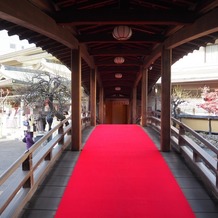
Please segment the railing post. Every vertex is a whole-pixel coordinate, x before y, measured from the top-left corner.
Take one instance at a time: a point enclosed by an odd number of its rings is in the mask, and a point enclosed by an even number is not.
[[[51,152],[49,152],[44,159],[44,160],[48,161],[51,160]]]
[[[193,149],[193,158],[194,162],[201,162],[201,160],[198,154],[199,153],[196,153]]]
[[[217,163],[215,175],[215,179],[216,181],[215,180],[216,188],[218,188],[218,161]]]
[[[180,125],[179,128],[179,136],[178,141],[179,147],[184,146],[186,145],[184,140],[182,136],[183,136],[185,135],[185,131],[184,127]]]
[[[70,128],[70,129],[67,133],[67,135],[72,135],[72,128]],[[65,126],[68,126],[70,124],[69,121],[68,119],[67,124],[65,122]],[[72,126],[72,121],[71,124]]]
[[[62,146],[64,145],[64,137],[63,132],[64,134],[63,124],[59,127],[58,132],[58,134],[61,134],[63,136],[59,142],[58,144]]]
[[[209,126],[209,131],[208,129],[209,134],[210,136],[212,132],[211,119],[212,118],[208,118]]]
[[[218,175],[216,175],[216,188],[218,188]]]
[[[27,158],[22,164],[22,170],[25,171],[30,171],[31,173],[30,176],[26,182],[24,183],[23,188],[31,188],[33,185],[33,172],[31,172],[32,167],[32,153],[30,153]]]

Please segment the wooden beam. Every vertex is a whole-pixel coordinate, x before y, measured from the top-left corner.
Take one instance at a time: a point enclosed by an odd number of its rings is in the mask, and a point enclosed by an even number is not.
[[[113,38],[112,34],[110,35],[97,34],[87,35],[82,35],[78,36],[78,41],[81,43],[99,43],[97,44],[104,43],[122,44],[126,44],[124,46],[127,44],[131,43],[138,44],[142,44],[146,42],[146,44],[151,43],[160,43],[164,41],[164,39],[161,35],[157,36],[154,36],[152,35],[135,33],[128,41],[124,40],[117,40],[114,38]]]
[[[82,57],[89,66],[91,68],[95,68],[95,66],[93,57],[90,56],[85,46],[85,45],[80,44],[81,51],[81,55]]]
[[[109,73],[126,72],[130,73],[132,72],[134,74],[139,71],[139,67],[138,66],[128,67],[124,67],[120,66],[115,68],[113,67],[100,67],[99,65],[98,70],[100,71],[97,71],[101,74],[102,73]]]
[[[91,49],[90,51],[90,55],[95,56],[117,56],[121,55],[125,57],[126,56],[141,56],[150,55],[151,52],[145,49],[128,49],[124,48],[122,49],[116,48],[118,49]]]
[[[165,41],[165,47],[169,49],[170,48],[174,48],[183,44],[189,42],[193,40],[210,34],[218,31],[218,21],[217,16],[218,12],[218,8],[215,8],[215,9],[204,16],[195,21],[193,24],[186,26],[181,29],[174,34]]]
[[[202,3],[202,7],[198,9],[199,11],[199,13],[206,13],[212,9],[216,7],[218,7],[218,0],[210,0],[212,1],[207,1],[205,5],[203,1]]]
[[[215,9],[204,16],[195,21],[192,25],[189,25],[184,27],[175,33],[164,42],[156,46],[151,53],[144,61],[144,67],[148,67],[153,63],[161,56],[162,46],[164,45],[166,49],[174,48],[198,38],[205,36],[218,31],[218,21],[217,16],[218,12],[218,8],[215,8]]]
[[[100,66],[98,67],[102,66],[106,66],[105,67],[109,66],[114,67],[120,67],[118,66],[122,65],[122,67],[134,66],[138,66],[138,67],[142,64],[140,63],[139,63],[132,61],[125,62],[122,64],[109,63],[108,61],[106,62],[102,62],[98,61],[100,62],[96,62],[96,66]]]
[[[37,32],[54,40],[72,49],[78,48],[79,44],[78,40],[76,39],[70,31],[57,24],[53,19],[44,13],[39,9],[27,1],[14,0],[12,1],[0,1],[0,7],[1,9],[0,14],[0,18],[24,27],[33,31]],[[81,53],[82,57],[86,60],[90,67],[94,66],[92,58],[88,54],[84,46],[81,46]]]
[[[137,74],[136,81],[135,79],[134,86],[137,86],[142,77],[142,71],[140,70]]]
[[[62,10],[56,13],[55,19],[57,23],[60,23],[66,25],[112,25],[117,24],[140,25],[168,25],[189,24],[194,21],[195,15],[191,12],[187,10],[181,11],[182,10],[176,11],[177,10],[172,11],[162,12],[157,13],[156,9],[152,10],[151,9],[147,10],[143,9],[144,10],[137,9],[133,10],[123,10],[117,9],[109,10],[105,9],[105,10],[100,9],[86,10],[76,10],[73,8],[67,8],[66,10]]]
[[[145,68],[149,68],[151,64],[152,65],[161,55],[162,47],[163,44],[160,44],[156,47],[155,47],[149,56],[146,56],[148,57],[144,59],[144,66]]]
[[[0,14],[0,18],[11,22],[42,34],[59,42],[73,49],[78,48],[78,42],[76,38],[66,29],[65,29],[58,25],[56,23],[53,19],[41,11],[36,7],[27,1],[14,0],[12,1],[0,1],[0,7],[1,9]]]
[[[126,87],[130,88],[128,87],[133,87],[133,83],[130,81],[126,81],[126,80],[122,82],[120,81],[114,80],[113,82],[111,81],[105,80],[107,81],[103,81],[103,84],[104,88],[112,87],[119,86]]]
[[[52,4],[52,1],[38,0],[30,0],[31,3],[35,5],[37,6],[35,7],[39,7],[41,10],[46,11],[50,13],[54,13],[55,9],[54,4]]]
[[[115,78],[115,74],[114,73],[110,73],[113,75],[104,74],[102,73],[101,75],[102,79],[101,79],[103,86],[103,88],[106,84],[110,84],[108,85],[112,86],[114,82],[115,83],[118,85],[121,84],[125,86],[126,83],[126,86],[132,87],[134,86],[134,82],[136,79],[136,74],[134,74],[130,76],[123,75],[126,73],[122,73],[122,78],[120,79]]]

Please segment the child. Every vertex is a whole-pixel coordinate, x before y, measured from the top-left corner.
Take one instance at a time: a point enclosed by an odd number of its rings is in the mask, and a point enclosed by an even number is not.
[[[27,131],[25,136],[26,146],[27,150],[34,144],[33,137],[33,132],[31,132]]]

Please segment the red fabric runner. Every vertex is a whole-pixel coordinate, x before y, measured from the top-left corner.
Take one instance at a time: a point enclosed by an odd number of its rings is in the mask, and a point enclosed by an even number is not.
[[[71,217],[76,218],[193,218],[195,216],[171,172],[157,148],[141,127],[136,125],[99,125],[94,130],[88,140],[75,167],[56,214],[55,218],[67,218]]]

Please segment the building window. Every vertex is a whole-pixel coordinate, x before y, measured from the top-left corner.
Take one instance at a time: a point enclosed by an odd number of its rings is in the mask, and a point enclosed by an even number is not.
[[[210,45],[206,46],[206,63],[217,63],[218,59],[218,45]]]
[[[14,44],[10,44],[10,48],[12,49],[16,49],[16,45]]]

